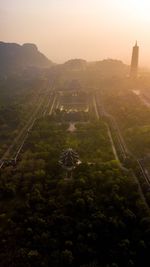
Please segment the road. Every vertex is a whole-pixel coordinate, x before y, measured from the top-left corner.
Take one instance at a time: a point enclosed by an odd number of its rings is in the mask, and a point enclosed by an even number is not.
[[[141,159],[137,159],[137,163],[144,178],[144,179],[149,186],[150,186],[150,179],[149,174],[145,168],[143,164]]]
[[[107,113],[104,108],[103,104],[101,102],[101,104],[99,107],[97,102],[96,100],[97,109],[100,113],[106,120],[109,119],[109,122],[111,126],[116,133],[117,139],[119,143],[120,148],[123,156],[123,159],[127,158],[132,155],[131,154],[127,147],[123,138],[120,130],[113,116],[112,115]],[[139,168],[139,170],[143,178],[147,184],[149,187],[150,185],[150,180],[149,176],[146,171],[143,165],[142,160],[138,160],[138,158],[136,161]],[[133,172],[132,172],[136,182],[137,183],[140,195],[146,206],[149,211],[150,209],[148,205],[142,190],[141,185],[138,179],[133,170]],[[115,150],[116,151],[115,145],[114,144],[110,128],[108,124],[107,125],[110,131],[110,139],[112,139],[112,148],[115,148]],[[99,99],[97,96],[95,99]],[[117,151],[116,153],[116,154],[118,158]],[[115,153],[114,151],[114,155]]]
[[[119,148],[121,152],[121,155],[123,159],[124,160],[130,157],[131,155],[134,158],[136,158],[129,150],[127,147],[125,142],[118,125],[114,117],[110,114],[108,114],[103,108],[103,115],[110,120],[109,121],[109,122],[113,130],[115,131]],[[141,173],[146,183],[150,186],[150,178],[148,174],[146,169],[145,168],[143,163],[142,160],[136,159],[137,166],[138,166]]]
[[[115,156],[115,158],[119,163],[120,165],[120,161],[115,147],[111,133],[109,126],[107,124],[107,128],[108,134],[111,144],[114,156]]]
[[[145,94],[140,92],[140,90],[132,90],[132,92],[140,98],[140,99],[144,104],[146,106],[149,108],[150,108],[150,101],[149,97],[145,95]]]
[[[117,153],[116,148],[114,144],[112,136],[109,125],[107,125],[109,124],[105,122],[107,128],[108,136],[109,137],[112,148],[113,153],[115,158],[119,163],[120,165],[120,161]],[[101,108],[101,111],[99,107],[96,99],[98,98],[94,95],[93,98],[93,104],[95,112],[97,119],[99,119],[104,116],[104,109],[103,112]]]
[[[96,99],[95,93],[93,96],[93,104],[96,116],[97,119],[100,119],[100,115],[98,111]]]
[[[57,95],[55,93],[53,100],[49,111],[49,115],[51,115],[54,109],[55,103],[56,105]]]
[[[33,109],[31,117],[29,119],[22,129],[21,128],[17,136],[12,142],[10,146],[8,148],[3,155],[0,160],[0,169],[4,166],[5,162],[13,159],[16,161],[25,142],[27,138],[29,133],[33,126],[35,122],[38,117],[44,116],[48,114],[48,110],[50,109],[52,113],[52,111],[54,106],[55,94],[48,91],[49,92],[46,91],[45,93],[41,94],[38,100],[37,99],[36,107]]]

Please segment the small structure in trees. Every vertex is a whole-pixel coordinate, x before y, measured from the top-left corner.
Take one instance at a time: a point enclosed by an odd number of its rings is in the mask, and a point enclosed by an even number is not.
[[[72,148],[69,148],[65,150],[64,149],[60,156],[60,158],[59,162],[62,167],[67,171],[67,178],[72,178],[72,173],[75,168],[80,162],[78,153],[73,150]]]

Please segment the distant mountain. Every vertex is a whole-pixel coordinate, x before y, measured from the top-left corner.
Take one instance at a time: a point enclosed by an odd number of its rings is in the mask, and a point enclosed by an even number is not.
[[[60,65],[55,66],[57,67],[55,68],[65,72],[67,71],[74,72],[80,72],[85,71],[97,73],[102,77],[121,76],[125,76],[128,74],[129,70],[129,66],[125,65],[122,61],[114,59],[106,59],[101,61],[89,62],[85,61],[87,60],[79,59],[72,59]]]
[[[63,64],[63,67],[70,70],[82,70],[86,69],[87,65],[87,61],[82,59],[73,59],[69,60]]]
[[[6,75],[10,73],[14,73],[25,70],[29,68],[44,68],[51,67],[53,64],[49,59],[40,52],[39,53],[38,49],[35,44],[28,44],[28,43],[21,45],[14,43],[10,43],[0,42],[0,74],[2,75]]]
[[[128,74],[129,70],[129,66],[124,64],[122,61],[114,59],[105,59],[105,60],[93,62],[89,63],[88,68],[89,69],[94,71],[95,72],[99,72],[100,75],[105,77],[109,76],[126,76]]]

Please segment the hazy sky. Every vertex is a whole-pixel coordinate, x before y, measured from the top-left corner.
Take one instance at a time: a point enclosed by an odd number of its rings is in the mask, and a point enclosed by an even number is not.
[[[131,49],[137,39],[140,47],[140,61],[141,65],[150,66],[150,0],[0,0],[0,32],[2,41],[22,43],[29,42],[37,44],[39,50],[46,54],[50,59],[56,62],[63,62],[71,58],[83,58],[87,60],[97,60],[107,58],[116,58],[122,60],[130,65]]]

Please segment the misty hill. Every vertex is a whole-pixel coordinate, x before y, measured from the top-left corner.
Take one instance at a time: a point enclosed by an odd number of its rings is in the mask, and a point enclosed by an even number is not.
[[[59,90],[71,89],[73,87],[70,85],[74,84],[74,81],[79,81],[77,82],[81,85],[82,83],[82,88],[89,88],[93,87],[93,83],[94,83],[96,87],[99,83],[101,81],[112,79],[120,78],[124,78],[128,76],[129,72],[129,66],[123,63],[122,61],[114,59],[107,59],[100,61],[92,62],[88,62],[82,59],[73,59],[68,61],[63,64],[59,64],[52,67],[50,73],[49,72],[49,77],[55,77],[55,81],[57,80],[56,84],[56,88]]]
[[[86,60],[80,59],[71,59],[63,64],[59,65],[56,66],[57,69],[60,69],[65,72],[67,71],[72,72],[80,72],[85,71],[93,73],[99,73],[99,75],[103,77],[118,76],[123,76],[127,75],[129,70],[129,66],[125,65],[122,61],[114,59],[106,59],[101,61],[91,62],[87,62]]]
[[[129,70],[129,66],[125,65],[122,61],[114,59],[105,59],[105,60],[94,62],[89,63],[88,69],[89,69],[96,72],[98,71],[100,75],[105,77],[109,76],[124,76],[128,74]]]
[[[40,52],[38,50],[37,46],[34,44],[28,44],[28,43],[21,45],[14,43],[8,43],[0,42],[0,71],[1,75],[6,75],[12,73],[16,73],[29,68],[42,68],[49,67],[53,65],[53,63],[49,60]]]
[[[73,59],[66,61],[63,65],[63,67],[67,68],[65,69],[76,70],[85,70],[87,66],[87,61],[82,59]]]

